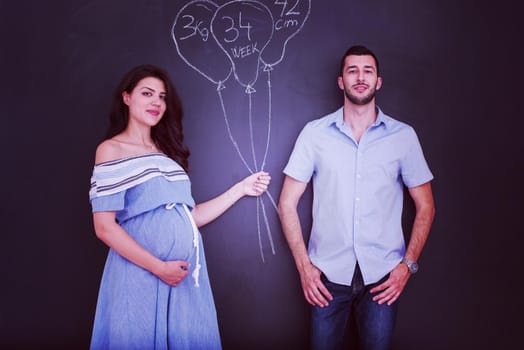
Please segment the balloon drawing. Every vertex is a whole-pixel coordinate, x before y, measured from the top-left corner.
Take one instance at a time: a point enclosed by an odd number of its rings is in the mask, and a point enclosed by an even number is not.
[[[177,14],[173,24],[171,33],[179,55],[185,63],[215,85],[229,138],[241,161],[249,172],[253,173],[264,169],[266,165],[270,139],[272,113],[271,72],[284,58],[287,43],[300,32],[310,13],[311,0],[232,0],[220,6],[209,0],[194,0],[182,7]],[[234,137],[231,128],[222,90],[226,88],[225,83],[232,77],[243,88],[248,100],[248,120],[251,160],[247,160]],[[268,95],[267,132],[262,160],[257,159],[254,138],[252,108],[258,77],[265,73]],[[263,198],[257,196],[257,228],[261,259],[265,261],[262,247],[261,220],[262,215],[273,254],[275,254],[273,241]],[[276,204],[268,190],[265,194],[276,211]]]

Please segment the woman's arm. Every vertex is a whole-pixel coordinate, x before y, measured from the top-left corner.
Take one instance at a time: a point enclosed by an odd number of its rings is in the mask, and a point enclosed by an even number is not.
[[[247,195],[250,196],[259,196],[264,193],[267,189],[271,179],[268,173],[261,171],[247,177],[234,185],[225,192],[218,196],[210,200],[196,205],[192,211],[192,215],[197,227],[201,227],[214,220],[221,215],[241,198]]]
[[[141,246],[119,225],[115,222],[115,212],[95,212],[93,215],[94,226],[97,237],[123,257],[135,264],[149,271],[155,275],[168,285],[176,286],[185,278],[188,273],[189,264],[184,261],[162,261]]]

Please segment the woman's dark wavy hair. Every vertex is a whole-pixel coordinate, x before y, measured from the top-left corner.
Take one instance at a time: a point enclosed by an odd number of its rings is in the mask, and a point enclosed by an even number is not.
[[[140,80],[149,77],[153,77],[163,81],[166,91],[166,110],[159,123],[151,128],[151,135],[152,139],[160,150],[183,167],[186,172],[189,171],[188,160],[190,153],[189,149],[184,145],[183,140],[184,139],[182,122],[183,112],[181,102],[175,88],[166,71],[158,67],[146,64],[138,66],[126,73],[117,87],[114,91],[112,105],[110,113],[110,125],[106,134],[108,139],[113,137],[125,130],[128,124],[129,118],[129,110],[127,105],[123,101],[122,95],[124,91],[130,94]]]

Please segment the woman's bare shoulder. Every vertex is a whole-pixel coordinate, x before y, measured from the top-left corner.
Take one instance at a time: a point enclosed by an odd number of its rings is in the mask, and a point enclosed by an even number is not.
[[[97,146],[95,158],[95,165],[103,163],[117,160],[121,160],[148,154],[160,154],[161,152],[157,149],[145,149],[134,144],[122,141],[118,137],[114,137],[104,141]]]
[[[99,164],[105,162],[111,161],[122,158],[126,156],[126,151],[122,147],[121,143],[112,139],[108,139],[98,144],[96,151],[95,160],[95,164]]]

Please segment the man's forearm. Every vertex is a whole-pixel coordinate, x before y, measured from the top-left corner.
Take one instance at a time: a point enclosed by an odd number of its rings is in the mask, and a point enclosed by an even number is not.
[[[310,263],[306,247],[303,236],[299,218],[296,208],[295,209],[283,207],[278,208],[283,231],[298,269],[302,270],[304,265]]]
[[[417,211],[414,221],[410,238],[405,257],[413,261],[417,261],[421,254],[424,246],[427,240],[433,221],[435,213],[434,206],[428,205],[427,207],[421,208]]]

